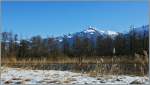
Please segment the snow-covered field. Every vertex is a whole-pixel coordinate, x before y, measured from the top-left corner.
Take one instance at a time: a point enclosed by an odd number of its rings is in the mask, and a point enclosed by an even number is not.
[[[145,76],[144,77],[134,76],[121,75],[117,76],[109,75],[110,76],[106,75],[104,76],[92,77],[88,76],[88,74],[75,73],[67,71],[63,71],[49,70],[31,70],[16,68],[1,67],[1,85],[6,84],[133,84],[131,83],[137,84],[135,83],[142,84],[148,84],[149,82],[149,78]]]

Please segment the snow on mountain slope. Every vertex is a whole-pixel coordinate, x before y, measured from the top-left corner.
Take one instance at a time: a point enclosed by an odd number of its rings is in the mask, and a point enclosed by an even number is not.
[[[96,32],[96,30],[92,28],[90,28],[84,31],[85,33],[89,33]]]
[[[70,34],[68,34],[67,38],[72,38],[72,35]]]
[[[100,33],[102,36],[103,34],[108,35],[117,35],[118,33],[113,31],[107,30],[108,31],[100,30],[98,29],[90,26],[90,27],[82,32],[87,33],[91,33],[89,34]]]
[[[111,35],[117,35],[118,33],[113,31],[109,31],[109,30],[105,32],[106,34]]]

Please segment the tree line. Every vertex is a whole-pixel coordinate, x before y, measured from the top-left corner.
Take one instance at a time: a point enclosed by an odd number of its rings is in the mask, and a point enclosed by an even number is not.
[[[83,57],[81,56],[88,57],[97,56],[99,57],[104,56],[108,56],[112,57],[113,55],[113,49],[115,49],[115,55],[126,55],[130,56],[135,54],[133,53],[137,53],[142,54],[144,49],[145,50],[148,52],[149,48],[149,36],[147,36],[148,32],[146,31],[145,31],[141,34],[140,32],[140,34],[136,32],[135,28],[132,28],[127,34],[120,33],[116,36],[113,39],[112,37],[108,35],[104,37],[105,36],[97,36],[95,42],[90,39],[86,37],[82,38],[78,36],[74,36],[74,39],[72,44],[71,45],[67,37],[68,36],[64,36],[62,42],[53,37],[43,38],[40,36],[34,36],[27,40],[28,39],[24,39],[18,40],[18,35],[10,32],[2,32],[1,49],[1,54],[2,58],[6,58],[15,57],[19,60],[20,59],[29,59],[48,58],[52,58],[54,59],[58,57],[76,57],[80,59],[78,60],[82,60]]]

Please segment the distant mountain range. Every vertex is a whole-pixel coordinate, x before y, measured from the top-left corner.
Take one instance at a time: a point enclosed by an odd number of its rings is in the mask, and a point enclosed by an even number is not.
[[[58,40],[61,42],[62,42],[64,37],[66,38],[71,42],[73,42],[73,39],[77,36],[81,38],[88,38],[94,40],[97,38],[95,37],[101,36],[106,37],[107,36],[111,36],[109,37],[113,38],[119,34],[121,32],[117,32],[108,30],[104,31],[106,30],[100,30],[96,28],[90,26],[90,27],[80,32],[72,33],[74,34],[69,34],[55,38]],[[136,33],[141,35],[142,36],[145,32],[146,34],[144,35],[148,36],[149,30],[149,25],[145,25],[145,26],[134,28],[134,29]]]
[[[80,32],[72,33],[74,34],[69,34],[55,38],[57,39],[61,42],[62,41],[64,37],[68,38],[68,40],[72,40],[77,36],[81,38],[87,38],[92,39],[96,39],[96,37],[101,36],[109,36],[113,38],[114,37],[119,34],[117,33],[119,32],[112,31],[106,30],[108,31],[99,30],[95,28],[90,26],[90,27]]]
[[[77,35],[79,37],[82,38],[80,39],[87,38],[91,40],[95,41],[98,36],[104,37],[104,38],[108,36],[112,38],[113,38],[119,34],[120,34],[120,32],[118,32],[107,30],[100,30],[96,28],[90,26],[90,27],[79,32],[76,32],[71,34],[67,34],[63,36],[55,37],[55,39],[61,43],[63,40],[63,38],[68,38],[66,39],[70,42],[74,42],[73,41]],[[149,36],[149,25],[145,25],[143,26],[134,28],[135,33],[138,34],[137,36],[141,35],[139,36]],[[126,33],[121,33],[126,35],[128,36],[128,32],[129,34],[130,30]],[[18,40],[17,43],[20,43],[20,40]],[[7,42],[9,42],[9,40],[4,41]],[[27,41],[31,42],[30,39]],[[46,39],[45,39],[46,41],[48,40]]]

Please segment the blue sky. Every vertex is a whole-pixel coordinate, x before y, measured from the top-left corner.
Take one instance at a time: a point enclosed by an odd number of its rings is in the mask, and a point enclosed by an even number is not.
[[[40,35],[44,37],[51,36],[59,36],[64,34],[78,32],[83,30],[90,26],[96,27],[97,29],[106,30],[110,30],[114,31],[123,32],[128,31],[130,25],[133,25],[137,27],[140,26],[148,24],[148,17],[149,19],[148,12],[148,3],[146,2],[3,2],[2,5],[2,25],[3,31],[11,31],[15,33],[19,34],[19,36],[26,37],[26,38],[37,35]]]

